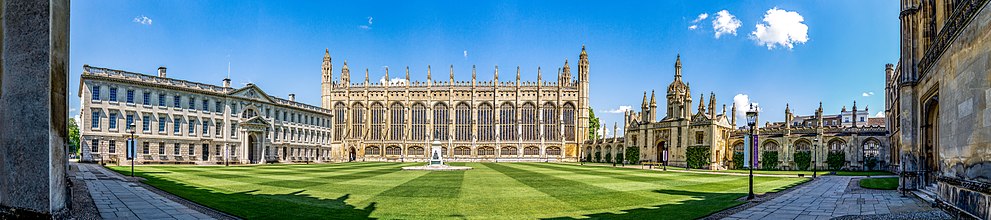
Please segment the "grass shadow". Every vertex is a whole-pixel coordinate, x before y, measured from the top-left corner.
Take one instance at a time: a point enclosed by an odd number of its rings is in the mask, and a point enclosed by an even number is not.
[[[735,199],[745,195],[740,193],[723,193],[699,192],[676,190],[655,190],[652,192],[671,195],[688,196],[691,198],[672,204],[664,204],[647,207],[623,210],[618,212],[611,212],[583,215],[581,219],[686,219],[694,219],[703,217],[711,214],[743,203],[735,200]],[[549,219],[562,220],[571,219],[580,219],[572,217],[546,218]]]

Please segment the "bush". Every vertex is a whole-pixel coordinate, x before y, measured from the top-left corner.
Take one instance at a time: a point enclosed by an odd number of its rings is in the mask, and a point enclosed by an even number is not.
[[[592,155],[590,151],[586,156],[584,160],[584,161],[588,162],[592,162]]]
[[[874,170],[875,166],[877,165],[878,161],[877,157],[871,156],[865,158],[865,166],[866,164],[865,170],[871,171],[869,170]]]
[[[832,151],[828,153],[827,158],[827,164],[830,170],[840,170],[843,166],[845,162],[845,153],[841,151],[838,151],[834,152]]]
[[[689,168],[700,169],[709,165],[710,163],[710,156],[711,156],[709,147],[688,147],[687,150],[687,163]]]
[[[638,164],[640,161],[640,155],[639,148],[637,147],[630,147],[626,148],[626,154],[625,152],[626,157],[625,159],[631,164]]]
[[[601,152],[595,152],[595,155],[594,156],[595,162],[602,162],[602,156]]]
[[[732,169],[743,169],[744,167],[745,157],[743,152],[734,152],[733,157],[733,165]]]
[[[609,153],[608,151],[605,155],[603,163],[604,162],[612,162],[612,159],[610,151]]]
[[[795,164],[796,162],[797,169],[802,170],[809,170],[811,162],[811,152],[806,151],[804,152],[796,152],[794,156]]]
[[[778,159],[778,152],[776,151],[764,151],[761,155],[761,162],[760,160],[761,169],[766,170],[776,170],[778,167],[779,162]]]
[[[616,162],[619,163],[623,163],[624,161],[624,154],[622,153],[618,153],[616,156]]]

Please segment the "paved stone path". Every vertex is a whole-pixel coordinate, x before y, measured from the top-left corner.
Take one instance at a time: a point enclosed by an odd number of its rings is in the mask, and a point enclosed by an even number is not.
[[[822,176],[788,193],[732,215],[723,219],[830,219],[836,217],[850,215],[865,215],[916,212],[933,210],[929,205],[911,196],[903,197],[895,190],[872,190],[860,188],[854,180],[861,177],[843,176]]]
[[[161,196],[142,187],[136,183],[126,181],[118,174],[101,167],[97,164],[77,163],[80,177],[85,180],[92,198],[103,219],[214,219],[209,216]]]

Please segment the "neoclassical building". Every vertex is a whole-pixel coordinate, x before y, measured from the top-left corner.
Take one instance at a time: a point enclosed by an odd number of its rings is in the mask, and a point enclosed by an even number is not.
[[[241,88],[231,88],[229,79],[224,79],[222,86],[187,81],[167,77],[165,67],[159,67],[157,76],[85,65],[83,69],[78,93],[81,100],[80,142],[82,151],[82,160],[120,162],[126,161],[126,141],[131,135],[128,125],[134,124],[134,135],[137,141],[135,162],[141,164],[217,164],[225,162],[251,164],[270,162],[316,162],[333,160],[331,140],[331,111],[297,102],[293,94],[284,99],[269,95],[258,87],[250,83]]]
[[[536,81],[521,81],[519,67],[515,68],[515,81],[500,81],[499,67],[494,68],[492,81],[479,81],[473,66],[471,81],[454,81],[453,65],[446,81],[435,79],[428,65],[426,81],[411,81],[407,66],[404,81],[379,83],[369,81],[367,68],[363,82],[352,83],[350,69],[345,61],[341,67],[339,82],[333,75],[332,61],[329,52],[325,53],[322,69],[322,107],[331,111],[335,115],[331,142],[336,148],[334,154],[345,155],[343,160],[394,161],[424,160],[428,154],[428,144],[435,140],[442,142],[443,153],[450,161],[576,161],[580,143],[587,139],[589,102],[589,62],[584,45],[578,57],[578,77],[574,79],[567,59],[556,74],[556,79],[546,80],[542,79],[542,70],[538,68]],[[385,78],[389,79],[389,70],[385,69]]]
[[[708,163],[701,166],[708,169],[731,169],[735,154],[744,152],[744,135],[750,133],[745,126],[737,127],[735,113],[738,106],[733,106],[729,115],[724,104],[718,113],[716,96],[711,93],[707,105],[703,96],[698,97],[699,103],[694,111],[690,85],[682,81],[681,62],[679,55],[674,64],[674,80],[668,86],[666,97],[666,112],[659,121],[654,91],[648,99],[645,91],[640,112],[626,112],[622,136],[585,141],[584,157],[597,161],[616,162],[617,155],[624,154],[628,147],[639,147],[641,162],[663,162],[663,151],[668,150],[668,165],[686,167],[690,149],[707,155]],[[807,151],[820,169],[826,169],[826,158],[831,153],[843,156],[844,161],[840,169],[878,169],[885,170],[890,168],[893,153],[886,135],[887,131],[883,118],[871,118],[868,108],[860,110],[854,101],[852,111],[844,106],[838,115],[823,115],[821,104],[814,115],[797,116],[786,106],[784,122],[766,122],[758,127],[758,159],[765,153],[776,154],[777,166],[771,169],[798,169],[794,154]],[[866,167],[868,159],[874,159],[873,167]],[[593,155],[599,155],[597,160]]]
[[[991,104],[991,16],[991,7],[988,0],[900,0],[900,59],[894,71],[887,71],[886,93],[888,122],[892,130],[890,139],[898,153],[897,162],[902,188],[924,196],[954,214],[984,219],[991,219]]]

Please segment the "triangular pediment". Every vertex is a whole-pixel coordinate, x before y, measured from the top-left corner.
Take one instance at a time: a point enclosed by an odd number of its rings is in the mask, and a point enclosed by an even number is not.
[[[229,93],[230,96],[238,97],[266,102],[271,103],[275,103],[275,100],[271,99],[272,98],[259,88],[253,84],[249,84],[244,87]]]
[[[265,125],[265,126],[269,125],[269,122],[260,116],[254,116],[241,123],[244,124],[248,124],[261,125]]]

